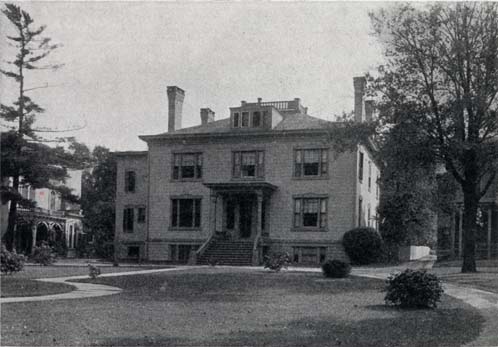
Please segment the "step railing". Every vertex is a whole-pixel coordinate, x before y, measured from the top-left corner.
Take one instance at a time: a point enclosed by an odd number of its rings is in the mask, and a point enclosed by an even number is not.
[[[254,240],[252,252],[252,265],[255,266],[259,265],[259,244],[262,234],[261,229],[256,235]]]
[[[212,232],[208,238],[199,248],[196,252],[192,253],[191,260],[189,261],[193,264],[197,264],[197,260],[202,256],[211,243],[215,238],[215,232]]]

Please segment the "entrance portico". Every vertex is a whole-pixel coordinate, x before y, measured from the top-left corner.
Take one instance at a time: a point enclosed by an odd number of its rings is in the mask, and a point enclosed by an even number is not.
[[[232,240],[254,240],[263,234],[268,232],[267,218],[269,213],[269,202],[271,194],[278,187],[266,182],[235,182],[231,183],[205,183],[211,190],[210,223],[211,221],[210,229],[213,234],[217,234]]]

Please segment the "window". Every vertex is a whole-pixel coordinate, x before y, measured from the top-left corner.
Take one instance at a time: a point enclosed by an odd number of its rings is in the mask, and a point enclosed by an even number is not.
[[[381,177],[377,176],[376,183],[376,199],[379,199],[379,190],[380,178]]]
[[[129,233],[133,232],[134,224],[134,209],[132,208],[125,208],[123,212],[123,231],[125,232],[129,232]]]
[[[294,160],[295,164],[294,175],[296,177],[323,176],[327,175],[328,163],[328,149],[300,149],[295,151],[295,155]]]
[[[255,127],[260,127],[261,123],[261,113],[258,111],[254,112],[253,113],[252,122],[252,126]]]
[[[199,245],[180,244],[170,244],[169,247],[169,258],[171,261],[185,264],[188,263],[189,257],[190,259],[190,254],[192,251],[196,251],[199,247]]]
[[[202,178],[202,153],[177,153],[173,155],[174,159],[173,170],[173,179],[177,180],[182,179],[198,179]]]
[[[368,204],[367,213],[367,226],[370,227],[371,225],[371,206],[372,205]]]
[[[326,259],[326,255],[327,247],[293,247],[293,262],[301,264],[319,264],[323,263]]]
[[[358,175],[360,181],[364,180],[363,179],[363,167],[364,155],[361,151],[359,154],[359,168]]]
[[[372,166],[370,160],[368,163],[368,190],[370,193],[371,189],[371,182]]]
[[[359,227],[362,226],[362,222],[363,208],[363,200],[360,196],[358,203],[358,225]]]
[[[140,223],[145,223],[146,217],[146,211],[145,207],[139,207],[138,210],[137,222]]]
[[[185,198],[183,199],[172,199],[171,222],[171,227],[188,228],[200,228],[201,206],[201,199],[191,199]]]
[[[136,179],[136,175],[134,171],[126,171],[125,174],[125,192],[135,192]]]
[[[249,178],[264,177],[264,151],[248,151],[246,152],[233,152],[233,177],[238,178]]]
[[[56,210],[56,196],[57,198],[55,191],[51,191],[50,196],[50,209],[52,210]]]
[[[294,201],[294,227],[298,228],[302,227],[309,228],[325,228],[327,220],[327,198],[295,198]]]
[[[239,127],[239,121],[240,123],[239,114],[238,112],[236,113],[234,113],[233,120],[233,126],[235,127]]]
[[[137,246],[129,246],[128,249],[128,257],[131,258],[139,258],[140,250],[141,249]]]
[[[247,112],[242,112],[242,118],[241,127],[248,127],[249,125],[249,113]]]

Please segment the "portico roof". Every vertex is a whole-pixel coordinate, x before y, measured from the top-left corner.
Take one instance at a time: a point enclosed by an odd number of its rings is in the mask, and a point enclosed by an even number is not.
[[[265,193],[270,193],[277,189],[278,187],[270,183],[262,181],[253,182],[249,182],[233,182],[211,183],[204,183],[205,186],[217,192],[224,193],[243,193],[261,191]]]

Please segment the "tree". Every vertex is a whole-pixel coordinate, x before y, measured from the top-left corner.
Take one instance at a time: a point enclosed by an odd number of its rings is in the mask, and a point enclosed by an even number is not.
[[[430,148],[426,147],[427,139],[408,121],[396,125],[382,134],[381,140],[379,145],[380,149],[378,155],[382,164],[382,173],[380,181],[381,194],[378,212],[380,217],[380,231],[390,251],[390,256],[393,260],[397,260],[398,252],[398,246],[405,245],[414,245],[435,246],[436,226],[435,216],[437,209],[437,187],[434,158]]]
[[[475,251],[476,221],[479,201],[495,179],[498,161],[497,134],[498,48],[498,5],[494,3],[452,3],[448,4],[431,4],[416,8],[409,4],[399,5],[389,10],[381,10],[370,14],[375,35],[383,45],[386,64],[379,69],[379,75],[371,80],[374,92],[379,96],[380,117],[384,124],[396,124],[408,118],[427,139],[427,143],[437,159],[441,161],[461,187],[464,200],[464,227],[462,272],[476,272]]]
[[[113,254],[105,246],[110,245],[113,240],[114,235],[115,215],[116,160],[106,147],[96,146],[92,153],[92,157],[94,164],[92,171],[85,171],[83,175],[81,204],[84,216],[83,222],[88,234],[91,235],[95,243],[97,256],[108,257]]]
[[[9,44],[16,52],[14,59],[6,62],[10,68],[0,70],[6,78],[13,81],[17,87],[17,98],[11,105],[0,103],[0,117],[3,121],[1,127],[9,129],[2,133],[1,148],[2,180],[2,202],[10,201],[7,233],[12,243],[10,247],[15,250],[17,237],[16,232],[17,209],[19,204],[29,204],[17,193],[20,185],[28,184],[35,188],[45,187],[57,190],[65,197],[74,200],[75,198],[66,187],[52,183],[56,181],[64,182],[67,175],[67,168],[79,169],[85,166],[89,152],[86,146],[78,143],[72,138],[58,138],[50,140],[41,138],[39,134],[43,132],[53,132],[49,129],[34,127],[36,116],[44,112],[43,108],[26,95],[32,90],[45,87],[26,88],[26,74],[39,69],[58,69],[61,65],[54,64],[40,65],[50,53],[58,47],[48,38],[42,37],[45,26],[34,28],[34,22],[29,14],[13,4],[5,4],[2,12],[12,26],[14,34],[6,36]],[[45,142],[56,142],[57,146],[49,146]],[[6,180],[11,178],[11,184]]]

